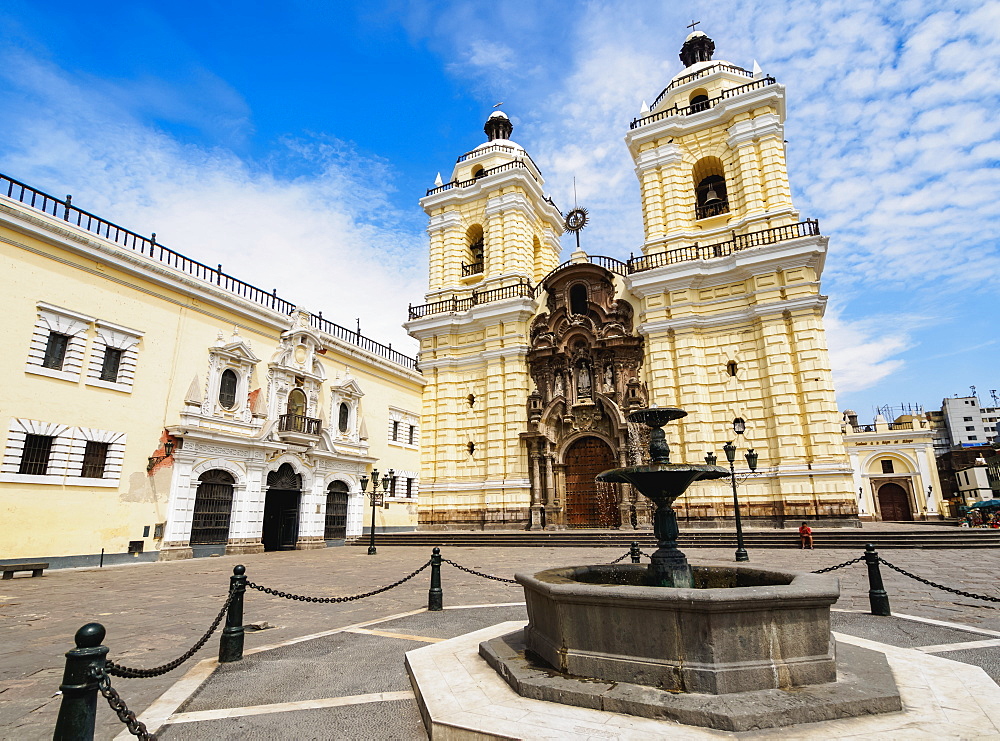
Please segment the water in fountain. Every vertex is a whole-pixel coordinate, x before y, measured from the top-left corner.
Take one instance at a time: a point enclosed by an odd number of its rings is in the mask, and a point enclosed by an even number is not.
[[[650,429],[644,424],[636,422],[627,421],[628,438],[626,449],[628,465],[640,465],[644,463],[649,444],[649,437]]]
[[[620,527],[623,523],[620,522],[619,512],[620,484],[611,482],[600,481],[596,481],[596,498],[599,512],[613,512],[612,523],[612,527]]]

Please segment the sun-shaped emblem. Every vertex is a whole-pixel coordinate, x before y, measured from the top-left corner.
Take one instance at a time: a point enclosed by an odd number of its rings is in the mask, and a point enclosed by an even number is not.
[[[576,207],[567,214],[565,221],[565,226],[568,231],[574,232],[578,232],[586,226],[588,219],[588,212],[586,208]]]

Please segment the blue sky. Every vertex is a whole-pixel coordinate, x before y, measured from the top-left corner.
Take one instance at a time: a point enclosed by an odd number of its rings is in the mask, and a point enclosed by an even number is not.
[[[456,156],[482,142],[482,122],[499,100],[515,124],[514,136],[541,166],[549,193],[563,206],[572,202],[572,177],[593,219],[583,238],[587,252],[622,257],[639,250],[642,238],[638,189],[623,139],[629,122],[681,68],[677,52],[693,17],[716,42],[716,57],[750,68],[754,60],[787,87],[788,160],[794,200],[803,217],[818,218],[831,241],[822,291],[830,297],[826,322],[840,404],[868,417],[874,405],[913,402],[933,407],[976,384],[984,403],[1000,384],[1000,338],[996,332],[1000,275],[1000,1],[983,2],[729,2],[390,2],[43,3],[7,0],[0,11],[0,171],[58,195],[72,193],[77,204],[205,261],[351,327],[360,316],[364,332],[409,352],[415,347],[399,326],[409,302],[422,303],[426,280],[425,217],[416,202],[440,170],[447,180]]]

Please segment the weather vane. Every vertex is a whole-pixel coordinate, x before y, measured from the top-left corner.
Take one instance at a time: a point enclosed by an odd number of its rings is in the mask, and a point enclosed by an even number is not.
[[[579,232],[586,226],[588,219],[588,212],[586,208],[577,206],[576,181],[575,176],[573,180],[574,190],[574,207],[567,215],[565,219],[565,227],[567,231],[573,232],[576,238],[576,249],[580,252],[580,237]]]
[[[504,104],[504,102],[500,101],[502,102],[495,103],[493,106],[493,108],[498,108]]]

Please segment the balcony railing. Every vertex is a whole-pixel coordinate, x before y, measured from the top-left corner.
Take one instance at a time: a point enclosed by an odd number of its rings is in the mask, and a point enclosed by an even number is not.
[[[279,416],[279,432],[295,432],[308,435],[319,436],[321,432],[321,420],[302,415],[292,414],[284,414]]]
[[[428,196],[449,190],[455,188],[461,188],[468,187],[475,184],[484,178],[497,173],[515,169],[524,169],[537,182],[538,178],[531,171],[527,166],[524,161],[519,159],[491,168],[482,170],[477,177],[461,181],[453,181],[427,190],[426,195]]]
[[[154,234],[147,238],[72,205],[72,198],[59,199],[0,173],[0,194],[113,242],[119,246],[142,255],[287,316],[295,308],[295,304],[277,297],[277,288],[270,292],[265,291],[223,272],[221,263],[214,268],[189,258],[158,243]],[[387,346],[325,320],[321,314],[311,316],[311,324],[346,342],[353,344],[407,368],[416,369],[416,359],[391,350],[391,345]]]
[[[914,429],[912,422],[903,422],[899,423],[890,423],[888,427],[890,431],[903,430],[910,430]]]
[[[600,255],[589,255],[588,259],[590,263],[598,265],[612,272],[623,276],[628,274],[628,264],[625,262],[612,257]],[[533,289],[533,294],[536,298],[543,290],[546,283],[556,274],[577,263],[570,260],[561,264],[548,273]]]
[[[745,249],[820,234],[818,220],[807,220],[798,223],[740,235],[735,235],[729,241],[704,246],[694,245],[633,258],[627,262],[628,273],[641,272],[666,265],[687,261],[723,257]]]
[[[876,432],[876,425],[852,425],[852,428],[855,433],[863,433]]]
[[[726,199],[699,206],[696,206],[695,213],[696,220],[699,220],[712,217],[721,214],[730,212],[728,201]]]
[[[651,109],[655,109],[669,91],[696,79],[705,77],[717,71],[722,70],[728,71],[748,77],[753,77],[753,72],[731,65],[721,63],[717,63],[687,75],[678,78],[670,83],[657,97],[652,104]]]
[[[649,123],[673,116],[686,116],[712,108],[722,101],[739,95],[748,92],[776,84],[776,80],[771,75],[749,83],[723,91],[719,96],[687,106],[680,107],[676,105],[644,117],[634,119],[629,126],[633,130]]]
[[[462,276],[465,277],[483,273],[484,269],[484,263],[480,261],[469,264],[462,264]]]
[[[409,319],[415,319],[425,316],[441,313],[454,313],[467,311],[474,306],[500,300],[515,298],[533,298],[533,288],[528,282],[522,282],[508,286],[482,291],[473,291],[470,297],[461,299],[454,297],[440,301],[417,306],[410,306],[408,313]]]

